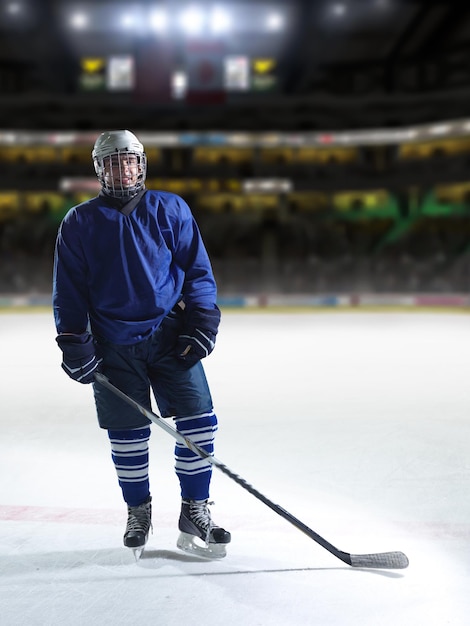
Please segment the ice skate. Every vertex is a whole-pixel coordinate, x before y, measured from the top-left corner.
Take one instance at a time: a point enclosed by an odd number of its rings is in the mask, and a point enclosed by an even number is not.
[[[134,507],[128,506],[128,517],[126,529],[123,539],[125,546],[132,549],[136,560],[139,560],[143,552],[148,539],[149,532],[152,527],[151,518],[151,496],[149,496],[145,502],[138,506]]]
[[[177,542],[177,547],[186,552],[202,557],[210,559],[219,559],[226,557],[226,546],[231,540],[231,536],[229,532],[218,526],[212,521],[207,500],[200,501],[192,500],[183,500],[179,520],[179,529],[181,532]]]

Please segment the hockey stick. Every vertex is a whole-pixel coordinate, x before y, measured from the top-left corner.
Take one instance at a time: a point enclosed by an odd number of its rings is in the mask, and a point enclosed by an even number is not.
[[[400,551],[368,554],[352,554],[338,549],[283,508],[270,500],[237,474],[232,471],[224,464],[188,438],[182,435],[162,418],[144,407],[117,388],[102,373],[95,373],[95,380],[167,432],[180,443],[185,444],[190,450],[216,467],[267,506],[343,562],[353,567],[364,568],[403,569],[407,567],[409,563],[407,556]]]

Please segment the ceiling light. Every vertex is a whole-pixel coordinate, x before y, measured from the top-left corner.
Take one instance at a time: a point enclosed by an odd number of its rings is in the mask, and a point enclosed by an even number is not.
[[[203,27],[204,21],[204,14],[199,8],[195,7],[190,7],[182,12],[180,16],[180,22],[181,26],[187,33],[192,34],[197,34],[201,33]]]
[[[338,17],[342,17],[346,12],[347,6],[343,3],[336,3],[332,5],[331,10],[332,14]]]
[[[230,27],[230,17],[228,13],[222,9],[217,7],[213,9],[210,20],[211,31],[215,33],[220,33],[227,32]]]
[[[7,4],[6,9],[7,13],[11,15],[17,15],[21,12],[23,7],[22,7],[21,3],[17,2],[11,2]]]
[[[277,31],[281,30],[284,24],[284,20],[283,16],[279,13],[271,13],[267,18],[266,25],[269,31]]]
[[[149,21],[151,29],[159,32],[163,32],[167,29],[168,23],[168,15],[164,10],[160,9],[156,9],[150,12]]]
[[[88,17],[85,13],[75,13],[71,15],[70,20],[70,24],[73,28],[78,29],[82,29],[87,27],[89,22]]]
[[[128,13],[121,16],[121,23],[122,27],[127,28],[132,28],[135,24],[136,21],[134,15]]]

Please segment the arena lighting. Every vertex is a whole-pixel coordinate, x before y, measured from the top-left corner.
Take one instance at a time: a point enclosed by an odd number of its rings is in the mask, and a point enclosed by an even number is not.
[[[213,7],[210,17],[210,26],[211,32],[215,34],[219,34],[227,32],[230,28],[231,18],[227,11],[219,7]]]
[[[284,18],[280,13],[276,13],[272,12],[274,13],[269,14],[266,20],[266,26],[268,30],[273,31],[277,31],[281,30],[284,25]]]
[[[24,7],[23,6],[20,2],[9,2],[6,6],[6,12],[10,15],[18,15],[22,12]]]
[[[77,30],[81,30],[87,27],[89,23],[88,15],[82,12],[77,12],[70,16],[69,22],[72,27]]]
[[[265,178],[261,179],[251,179],[242,181],[242,189],[244,193],[282,193],[291,192],[293,188],[293,184],[291,180],[287,179],[269,178]]]
[[[191,35],[200,34],[203,28],[205,19],[203,11],[199,8],[195,6],[191,6],[181,12],[179,16],[179,23],[181,27],[186,33]]]
[[[126,29],[130,29],[136,26],[138,24],[134,15],[130,13],[126,13],[121,16],[120,23],[122,27]]]
[[[345,4],[340,2],[336,2],[338,3],[334,3],[331,7],[331,12],[334,16],[339,17],[345,16],[347,8]]]
[[[176,29],[180,35],[188,37],[201,36],[217,37],[233,31],[256,33],[269,32],[276,36],[287,27],[287,10],[279,3],[266,6],[253,2],[253,11],[248,12],[238,5],[225,5],[223,0],[216,0],[207,4],[197,4],[197,0],[187,2],[157,4],[155,0],[150,0],[148,5],[141,2],[131,3],[125,8],[110,1],[103,0],[103,5],[89,2],[79,5],[64,5],[61,10],[68,28],[78,31],[92,30],[96,32],[109,32],[121,30],[143,34],[151,32],[169,36],[173,35]],[[20,2],[22,0],[10,0],[11,4]]]
[[[431,126],[429,132],[433,135],[447,135],[451,129],[451,126],[447,124],[439,124],[441,125],[437,125]]]
[[[169,21],[167,12],[162,9],[154,9],[150,11],[149,18],[149,24],[151,29],[157,32],[162,33],[166,31],[168,26]]]
[[[357,130],[346,132],[300,132],[295,133],[217,132],[214,139],[214,132],[181,133],[176,131],[166,133],[146,131],[138,135],[144,145],[162,147],[167,146],[192,145],[196,146],[221,145],[244,147],[307,146],[317,147],[331,146],[357,146],[395,144],[435,140],[436,136],[435,128],[440,128],[439,139],[450,138],[462,138],[470,136],[470,118],[445,122],[393,129],[382,128]],[[62,145],[84,145],[93,144],[97,136],[97,132],[63,131],[4,131],[0,130],[0,146],[11,145],[19,146]],[[176,76],[176,85],[178,89],[184,88],[184,77]]]
[[[179,70],[173,73],[171,79],[171,87],[172,97],[175,99],[182,99],[186,96],[188,80],[186,72]]]

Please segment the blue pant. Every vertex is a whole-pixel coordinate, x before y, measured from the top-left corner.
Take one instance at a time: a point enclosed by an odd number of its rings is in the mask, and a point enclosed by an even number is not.
[[[174,417],[178,431],[184,436],[188,436],[207,452],[213,455],[213,445],[217,424],[211,397],[203,367],[200,362],[189,368],[174,355],[176,340],[182,329],[182,316],[172,313],[165,319],[160,327],[150,338],[133,345],[119,345],[97,338],[97,351],[103,359],[102,371],[114,385],[145,407],[151,409],[150,390],[152,390],[162,417]],[[135,429],[147,426],[150,422],[146,417],[97,382],[93,386],[99,426],[108,431],[112,443],[121,453],[112,453],[125,501],[135,506],[145,499],[149,490],[148,479],[148,469],[144,469],[143,457],[148,468],[147,446],[137,454],[134,449]],[[175,447],[176,472],[179,479],[183,498],[202,500],[208,498],[212,467],[207,460],[203,460],[178,442]],[[122,451],[127,439],[131,439],[132,452]]]
[[[99,355],[103,357],[102,371],[114,385],[148,409],[151,409],[150,390],[152,390],[160,413],[162,417],[176,416],[187,417],[212,411],[213,407],[212,399],[202,364],[198,363],[189,369],[175,357],[174,351],[177,338],[181,331],[181,319],[170,315],[150,338],[131,345],[116,345],[97,337]],[[140,427],[148,424],[149,420],[139,412],[96,382],[93,386],[99,426],[105,429],[127,429]]]

